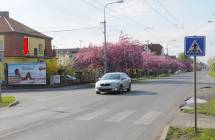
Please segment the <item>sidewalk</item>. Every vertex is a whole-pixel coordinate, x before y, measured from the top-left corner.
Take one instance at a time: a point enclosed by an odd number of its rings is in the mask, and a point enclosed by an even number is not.
[[[170,122],[170,126],[181,127],[194,127],[194,114],[184,113],[180,111],[178,111],[175,116],[173,120]],[[199,128],[215,128],[215,116],[210,116],[202,114],[197,114],[197,123]],[[215,87],[211,88],[206,87],[199,90],[198,89],[197,97],[198,99],[202,99],[207,100],[207,101],[215,98],[214,88]]]
[[[32,91],[30,92],[44,91],[48,91],[63,90],[68,90],[81,89],[92,88],[94,87],[94,83],[88,83],[86,84],[74,85],[62,87],[52,87],[48,88],[50,87],[38,88],[20,88],[22,87],[16,88],[16,87],[14,88],[2,89],[2,92],[5,93],[20,92],[28,92]]]
[[[194,114],[190,114],[181,112],[177,112],[177,113],[174,118],[170,123],[169,125],[175,127],[194,127]],[[215,128],[215,116],[209,116],[198,114],[197,117],[197,124],[198,128]]]
[[[184,113],[180,110],[178,110],[171,121],[169,122],[168,126],[164,129],[160,138],[160,140],[165,140],[166,138],[167,133],[170,126],[178,128],[188,128],[195,127],[194,120],[194,114],[186,113]],[[214,128],[215,130],[215,116],[210,116],[202,114],[197,114],[197,127],[200,128]],[[207,100],[215,99],[215,90],[214,92],[215,87],[214,86],[212,87],[205,87],[198,90],[197,94],[197,98]],[[191,106],[193,106],[192,104]]]

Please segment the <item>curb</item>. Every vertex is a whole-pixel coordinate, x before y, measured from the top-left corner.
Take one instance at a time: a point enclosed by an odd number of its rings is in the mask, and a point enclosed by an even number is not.
[[[16,106],[19,102],[17,98],[15,96],[15,101],[8,105],[7,107],[11,107]]]
[[[165,140],[170,126],[165,126],[162,132],[161,136],[159,140]]]
[[[186,101],[190,99],[191,98],[193,97],[191,96],[187,97],[185,100],[184,98],[184,103],[182,103],[179,107],[180,112],[182,109],[181,108],[186,105]]]
[[[68,90],[83,89],[92,88],[95,86],[92,84],[88,84],[86,85],[73,86],[59,87],[46,88],[42,88],[38,89],[37,88],[31,89],[5,89],[2,91],[6,93],[21,92],[26,92],[33,91],[31,92],[44,91],[48,91],[63,90]]]

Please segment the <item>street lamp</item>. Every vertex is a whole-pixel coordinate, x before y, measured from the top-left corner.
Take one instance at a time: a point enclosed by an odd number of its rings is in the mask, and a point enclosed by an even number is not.
[[[79,40],[80,49],[82,46],[83,40]]]
[[[106,44],[107,46],[106,33],[106,9],[109,5],[118,3],[122,3],[125,1],[121,0],[118,0],[118,1],[107,3],[104,5],[104,22],[103,20],[104,24],[103,22],[104,26],[104,75],[107,71],[107,48]]]
[[[168,39],[167,44],[166,48],[167,46],[167,51],[166,55],[168,56],[168,44],[171,42],[175,42],[177,40],[169,40]]]
[[[209,20],[208,23],[212,23],[215,22],[215,21],[211,20]]]

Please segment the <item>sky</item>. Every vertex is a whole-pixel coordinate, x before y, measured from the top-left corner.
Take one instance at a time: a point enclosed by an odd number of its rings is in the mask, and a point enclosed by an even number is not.
[[[109,5],[106,9],[107,37],[108,42],[116,42],[118,39],[120,34],[122,33],[127,35],[135,40],[138,40],[144,44],[148,41],[151,43],[158,43],[162,45],[166,52],[168,47],[169,55],[175,55],[184,51],[184,37],[187,36],[197,35],[206,36],[206,57],[198,57],[199,61],[207,62],[208,58],[215,56],[215,23],[208,23],[208,20],[215,20],[215,0],[124,0],[124,3],[117,3]],[[28,26],[53,38],[52,44],[57,48],[70,48],[85,47],[91,44],[99,45],[103,43],[104,39],[102,22],[104,19],[103,13],[104,5],[115,0],[0,0],[0,11],[10,11],[10,17]],[[68,31],[62,31],[64,30],[70,30]]]

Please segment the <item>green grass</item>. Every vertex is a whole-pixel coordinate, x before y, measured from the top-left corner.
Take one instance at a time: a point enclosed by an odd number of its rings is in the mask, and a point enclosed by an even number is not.
[[[132,83],[139,83],[144,81],[148,78],[142,77],[138,78],[132,78]]]
[[[209,71],[208,74],[209,75],[213,77],[215,77],[215,71]]]
[[[180,128],[170,127],[167,134],[166,140],[215,140],[215,129],[198,129],[198,133],[196,135],[194,132],[194,128]]]
[[[0,103],[0,107],[4,107],[7,106],[15,101],[15,97],[13,96],[2,96],[2,99]]]
[[[209,101],[208,102],[203,104],[199,104],[197,107],[197,112],[201,114],[207,114],[205,115],[215,116],[215,99],[213,99]],[[184,110],[183,111],[183,112],[188,113],[193,113],[194,111],[194,109],[186,109]]]
[[[132,83],[140,83],[148,79],[158,79],[163,77],[167,77],[171,75],[172,74],[161,74],[156,77],[154,76],[143,77],[137,78],[132,78]]]

